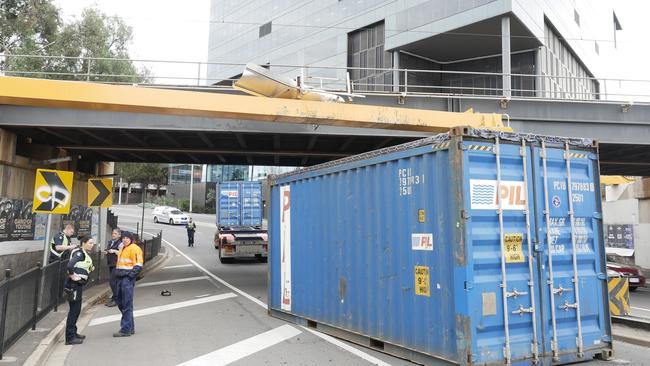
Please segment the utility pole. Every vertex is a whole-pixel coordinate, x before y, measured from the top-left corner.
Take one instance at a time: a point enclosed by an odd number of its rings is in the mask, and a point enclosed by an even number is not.
[[[192,213],[193,197],[193,178],[194,168],[194,164],[191,164],[190,183],[189,203],[189,212]]]

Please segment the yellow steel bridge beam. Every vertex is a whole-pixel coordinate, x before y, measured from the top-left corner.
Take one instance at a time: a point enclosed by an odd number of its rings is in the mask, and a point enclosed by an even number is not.
[[[9,77],[0,77],[0,104],[43,107],[98,110],[103,111],[130,112],[250,120],[265,122],[280,122],[403,130],[441,132],[457,126],[469,126],[479,128],[503,128],[502,115],[491,113],[474,113],[470,111],[462,113],[402,108],[281,99],[213,93],[112,85],[94,83]]]

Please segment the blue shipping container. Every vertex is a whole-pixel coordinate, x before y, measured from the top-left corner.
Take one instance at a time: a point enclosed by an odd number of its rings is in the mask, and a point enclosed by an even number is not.
[[[235,181],[231,182],[219,182],[218,189],[219,196],[217,202],[217,226],[234,228],[239,227],[262,227],[262,189],[261,182],[257,181]]]
[[[303,324],[405,358],[428,364],[439,362],[462,365],[515,364],[561,364],[611,355],[612,344],[602,228],[597,149],[593,141],[458,128],[449,133],[325,164],[272,178],[270,221],[269,309],[272,315]]]

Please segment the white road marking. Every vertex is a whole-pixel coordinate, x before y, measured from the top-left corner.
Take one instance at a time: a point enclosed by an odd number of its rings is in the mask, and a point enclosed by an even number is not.
[[[204,294],[202,295],[198,295],[194,297],[196,298],[201,298],[212,295],[210,294]]]
[[[192,264],[185,264],[181,265],[175,265],[163,267],[162,269],[172,269],[179,268],[192,267]]]
[[[648,312],[650,312],[650,309],[635,307],[631,307],[631,309],[643,311]]]
[[[233,293],[227,293],[213,296],[199,299],[185,301],[171,304],[147,308],[134,311],[133,314],[134,318],[137,317],[154,314],[167,311],[203,304],[235,297],[238,296]],[[93,319],[89,324],[89,326],[93,326],[118,321],[121,319],[121,314]]]
[[[289,325],[284,325],[279,327],[238,342],[233,344],[178,365],[179,366],[194,366],[209,365],[213,366],[230,364],[248,356],[301,334],[299,330]]]
[[[351,346],[335,338],[323,333],[305,327],[301,327],[305,330],[328,342],[345,350],[375,365],[382,366],[391,366],[390,364],[385,362]]]
[[[266,310],[268,308],[267,304],[243,291],[234,286],[210,272],[188,256],[167,240],[163,239],[161,240],[206,274],[242,296],[250,300],[256,304],[262,307]],[[390,364],[384,362],[362,351],[337,340],[335,338],[319,333],[315,334],[324,340],[341,348],[363,359],[381,366],[390,366]]]
[[[166,284],[177,283],[195,281],[202,280],[206,280],[210,278],[206,276],[199,276],[197,277],[193,277],[185,278],[170,280],[151,282],[147,282],[136,285],[136,287],[145,287],[161,285]]]

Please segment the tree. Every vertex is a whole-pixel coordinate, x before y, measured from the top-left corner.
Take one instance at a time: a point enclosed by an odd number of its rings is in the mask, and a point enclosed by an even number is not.
[[[244,172],[241,168],[237,168],[232,172],[231,179],[233,181],[239,181],[244,180]]]
[[[156,185],[158,193],[160,189],[160,186],[167,183],[168,170],[165,164],[149,163],[116,163],[115,170],[116,174],[129,184],[129,188],[132,183],[140,183],[144,192],[150,184]],[[129,196],[127,192],[126,204],[128,204]]]
[[[128,83],[141,83],[151,80],[151,72],[145,67],[139,68],[129,59],[128,46],[132,39],[132,29],[120,17],[110,17],[95,8],[86,8],[79,18],[65,24],[60,21],[59,10],[48,0],[9,0],[16,6],[10,6],[3,3],[3,19],[2,32],[11,32],[4,36],[0,36],[3,43],[2,50],[6,57],[4,68],[7,75],[36,77],[54,79],[77,80]],[[48,57],[11,57],[11,54],[35,55]],[[19,17],[22,21],[8,21],[14,17]]]

